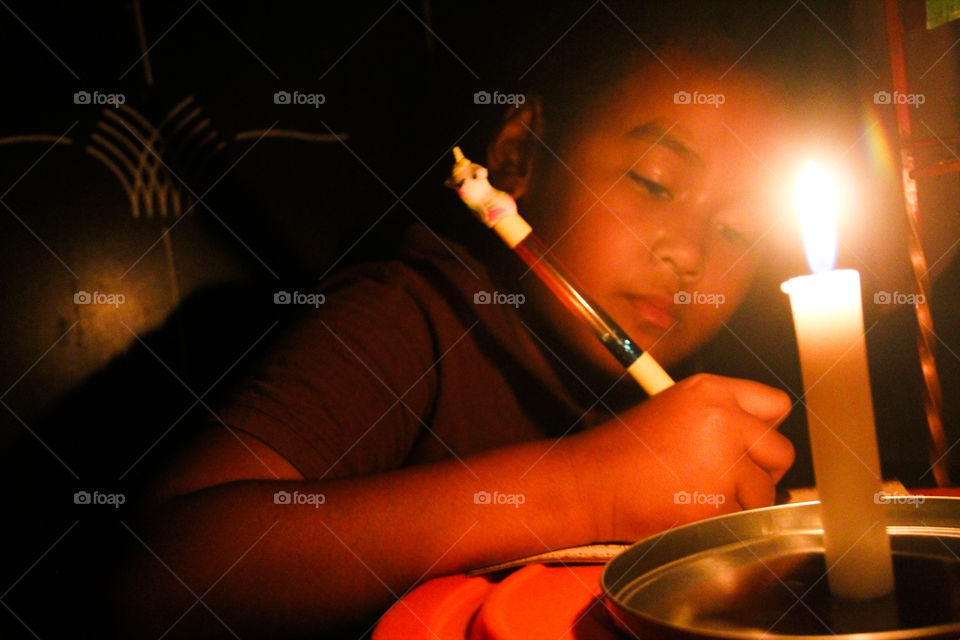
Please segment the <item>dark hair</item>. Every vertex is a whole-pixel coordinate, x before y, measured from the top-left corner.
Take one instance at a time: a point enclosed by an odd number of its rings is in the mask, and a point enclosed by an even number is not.
[[[732,68],[760,77],[770,89],[786,99],[797,93],[785,83],[786,76],[780,63],[767,57],[751,55],[749,43],[718,32],[715,28],[684,24],[656,30],[651,36],[643,37],[624,27],[621,33],[597,33],[581,40],[537,67],[526,78],[525,93],[539,97],[544,109],[547,137],[556,140],[589,114],[591,106],[627,76],[645,66],[665,59],[690,61],[705,68],[714,68],[718,78]]]

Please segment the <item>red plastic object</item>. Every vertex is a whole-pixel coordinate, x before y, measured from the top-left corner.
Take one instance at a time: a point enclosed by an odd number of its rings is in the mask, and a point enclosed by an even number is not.
[[[494,583],[483,577],[450,576],[429,581],[412,591],[386,613],[374,631],[373,640],[616,640],[620,637],[614,630],[600,599],[601,591],[598,581],[603,565],[549,566],[534,564],[521,568],[499,583]]]
[[[609,621],[601,599],[599,579],[604,565],[550,566],[535,564],[520,569],[498,585],[485,600],[471,630],[470,640],[614,640],[620,638]]]
[[[470,623],[487,595],[496,585],[484,577],[468,577],[464,575],[455,575],[431,580],[414,589],[391,607],[378,624],[371,640],[465,640]]]

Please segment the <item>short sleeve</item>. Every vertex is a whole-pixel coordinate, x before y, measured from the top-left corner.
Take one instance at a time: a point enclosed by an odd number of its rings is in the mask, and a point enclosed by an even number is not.
[[[225,423],[257,437],[287,459],[309,480],[378,472],[402,466],[429,415],[438,384],[433,366],[437,349],[429,317],[411,290],[416,288],[418,275],[403,263],[393,262],[366,269],[363,275],[340,278],[339,283],[325,290],[324,304],[308,311],[218,413]]]

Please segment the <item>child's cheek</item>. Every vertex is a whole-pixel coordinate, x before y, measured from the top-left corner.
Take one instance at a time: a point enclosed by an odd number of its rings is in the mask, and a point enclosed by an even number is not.
[[[753,255],[737,253],[734,260],[730,260],[729,256],[721,262],[707,265],[708,275],[700,284],[700,288],[706,292],[712,292],[711,304],[702,305],[701,309],[703,318],[713,323],[718,323],[729,318],[740,304],[749,288],[756,270],[756,259]]]

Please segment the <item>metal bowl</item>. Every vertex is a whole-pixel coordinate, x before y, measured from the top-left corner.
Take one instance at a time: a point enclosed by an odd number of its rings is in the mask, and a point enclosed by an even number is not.
[[[607,610],[620,628],[641,639],[782,639],[838,637],[854,640],[894,640],[910,638],[960,638],[960,498],[918,497],[908,502],[890,502],[885,506],[893,556],[896,590],[889,596],[865,602],[853,602],[832,598],[827,583],[818,502],[784,505],[726,515],[669,530],[636,543],[607,563],[600,578]]]

